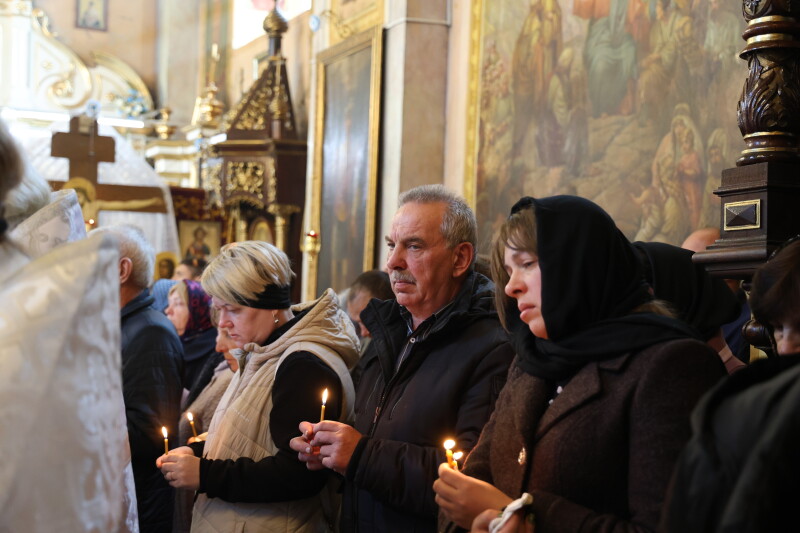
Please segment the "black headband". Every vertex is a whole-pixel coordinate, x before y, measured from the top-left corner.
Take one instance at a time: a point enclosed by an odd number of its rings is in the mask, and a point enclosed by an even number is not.
[[[260,309],[286,309],[291,306],[290,293],[290,286],[267,285],[263,291],[257,295],[255,299],[244,300],[244,306]]]

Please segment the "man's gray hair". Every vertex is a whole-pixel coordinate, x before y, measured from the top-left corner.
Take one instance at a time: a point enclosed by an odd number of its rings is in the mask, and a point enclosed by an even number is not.
[[[118,243],[120,258],[128,257],[132,263],[132,271],[129,280],[138,288],[143,289],[149,286],[154,274],[155,252],[153,247],[147,239],[141,229],[133,225],[122,224],[102,227],[94,230],[90,233],[110,234],[115,237]]]
[[[473,211],[463,198],[451,192],[442,185],[436,184],[432,185],[424,185],[413,188],[401,194],[399,198],[399,207],[409,203],[418,203],[422,204],[433,203],[443,203],[447,205],[440,230],[449,248],[453,248],[463,242],[469,242],[475,249],[477,241],[477,222]]]

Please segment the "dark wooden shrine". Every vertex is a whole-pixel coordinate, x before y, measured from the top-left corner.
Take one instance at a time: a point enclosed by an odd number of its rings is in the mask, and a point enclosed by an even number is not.
[[[281,53],[281,38],[288,28],[287,21],[274,9],[264,20],[264,28],[269,38],[269,51],[268,64],[259,78],[232,111],[226,140],[215,145],[216,152],[223,162],[220,171],[220,192],[229,230],[228,241],[254,239],[270,241],[287,254],[297,275],[292,291],[292,299],[296,302],[300,300],[300,273],[303,259],[300,248],[305,192],[307,146],[305,140],[298,140],[284,57]]]

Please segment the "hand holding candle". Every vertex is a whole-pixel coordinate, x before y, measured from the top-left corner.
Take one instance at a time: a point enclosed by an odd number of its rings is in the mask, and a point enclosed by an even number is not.
[[[164,450],[165,455],[169,453],[168,442],[168,435],[166,427],[162,427],[162,431],[161,429],[164,439]]]
[[[193,419],[193,415],[191,412],[187,412],[187,419],[189,420],[193,434],[194,437],[197,438],[197,434],[195,424]]]
[[[455,441],[451,439],[444,440],[444,445],[446,456],[446,460],[448,464],[452,469],[457,470],[458,466],[454,459],[454,455],[452,449],[456,445]]]

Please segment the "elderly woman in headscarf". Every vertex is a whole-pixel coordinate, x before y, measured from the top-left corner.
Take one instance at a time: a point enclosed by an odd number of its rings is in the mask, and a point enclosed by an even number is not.
[[[184,355],[184,364],[182,377],[183,387],[189,392],[182,402],[183,409],[190,404],[207,385],[217,366],[224,358],[215,348],[217,332],[211,323],[210,310],[211,299],[199,282],[188,280],[180,280],[172,286],[168,294],[168,305],[165,312],[167,317],[175,327],[183,345]]]
[[[635,250],[603,209],[587,200],[569,195],[541,199],[523,198],[512,209],[495,242],[493,261],[498,310],[517,347],[517,356],[492,416],[461,473],[442,464],[434,488],[444,518],[472,531],[485,531],[501,509],[525,493],[524,505],[500,531],[506,532],[533,527],[538,531],[647,531],[656,528],[671,469],[690,432],[689,415],[699,397],[726,373],[718,357],[709,347],[695,338],[693,330],[670,315],[664,306],[653,300]]]
[[[247,241],[226,245],[208,266],[202,277],[202,284],[219,316],[219,326],[226,329],[239,348],[236,352],[240,366],[214,413],[206,441],[179,448],[159,458],[157,464],[172,486],[198,491],[192,518],[192,532],[242,531],[319,531],[334,521],[332,491],[324,489],[331,475],[330,471],[309,471],[288,446],[301,421],[319,418],[323,390],[328,389],[325,417],[345,421],[352,412],[354,392],[348,368],[358,361],[358,341],[350,318],[338,307],[335,293],[329,289],[316,301],[291,306],[290,285],[293,276],[288,257],[276,247],[264,242]]]

